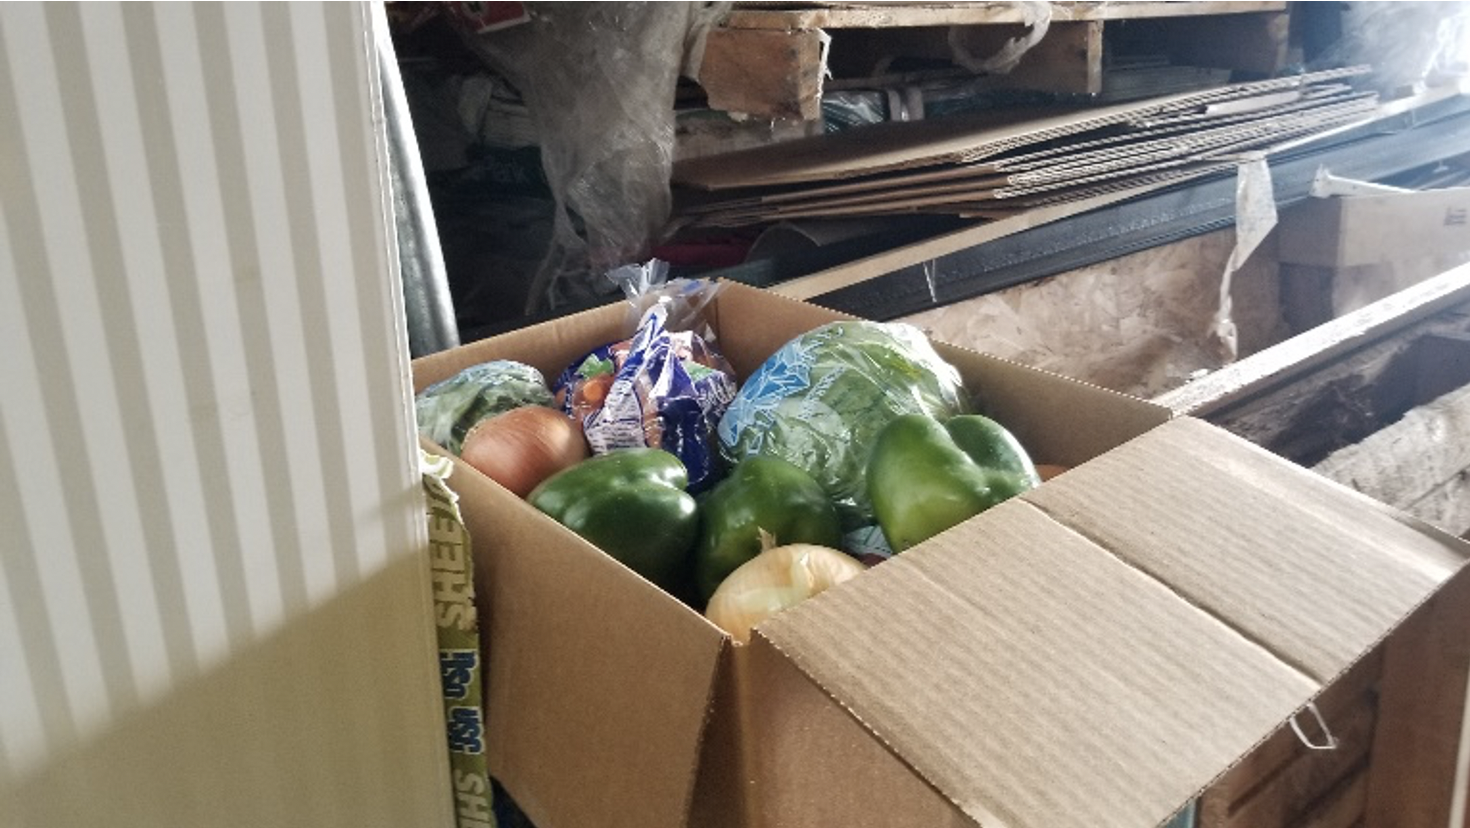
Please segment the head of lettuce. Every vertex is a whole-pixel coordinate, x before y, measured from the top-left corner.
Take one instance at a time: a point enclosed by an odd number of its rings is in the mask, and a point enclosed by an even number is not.
[[[845,531],[873,524],[872,506],[865,490],[865,466],[877,435],[889,422],[903,415],[924,414],[942,420],[972,410],[970,400],[957,369],[943,360],[920,329],[907,324],[855,320],[830,323],[794,338],[765,361],[746,381],[719,423],[717,433],[723,458],[732,464],[753,455],[777,456],[808,472],[827,492],[837,509]]]

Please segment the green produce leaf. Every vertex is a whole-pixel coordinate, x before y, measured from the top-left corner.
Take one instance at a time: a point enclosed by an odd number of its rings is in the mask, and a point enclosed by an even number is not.
[[[455,454],[459,454],[464,436],[481,420],[517,408],[530,405],[554,407],[555,403],[543,375],[536,368],[516,361],[496,360],[472,366],[423,390],[415,399],[416,419],[420,434]]]

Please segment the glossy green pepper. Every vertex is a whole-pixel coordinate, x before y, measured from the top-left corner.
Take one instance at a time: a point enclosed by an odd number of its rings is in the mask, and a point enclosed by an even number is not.
[[[868,460],[866,483],[878,523],[894,552],[900,552],[1011,497],[1036,486],[1040,480],[1030,458],[1015,437],[997,423],[981,415],[961,415],[942,422],[924,415],[905,415],[894,420],[879,433]]]
[[[625,448],[594,456],[543,481],[526,497],[529,503],[656,584],[671,592],[680,588],[687,575],[691,550],[698,535],[699,515],[695,499],[685,491],[687,471],[677,456],[659,448]]]
[[[730,573],[763,550],[761,531],[768,533],[775,545],[805,543],[838,548],[842,539],[836,508],[820,485],[802,469],[775,456],[753,455],[738,462],[731,471],[701,502],[702,526],[695,552],[695,582],[704,602]]]

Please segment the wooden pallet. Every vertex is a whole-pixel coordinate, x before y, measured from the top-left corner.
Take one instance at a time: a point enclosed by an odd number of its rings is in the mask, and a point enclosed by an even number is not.
[[[817,119],[829,71],[834,82],[852,85],[868,78],[879,85],[916,76],[872,77],[877,56],[898,56],[940,62],[952,59],[956,41],[971,55],[987,56],[1029,31],[1031,4],[982,2],[950,4],[783,4],[739,3],[709,35],[699,79],[714,109],[766,118]],[[1098,95],[1105,90],[1105,45],[1125,34],[1151,42],[1174,64],[1190,67],[1213,67],[1269,76],[1286,64],[1288,16],[1286,2],[1053,2],[1048,32],[1008,74],[994,78],[997,86],[1070,94]],[[939,75],[969,74],[952,66]]]

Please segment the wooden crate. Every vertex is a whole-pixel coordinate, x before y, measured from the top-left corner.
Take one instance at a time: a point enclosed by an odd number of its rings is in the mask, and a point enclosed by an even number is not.
[[[1470,537],[1470,295],[1470,265],[1449,272],[1287,340],[1208,377],[1157,398],[1178,412],[1201,417],[1291,459],[1458,535]],[[1443,828],[1449,824],[1460,754],[1466,687],[1448,665],[1462,663],[1470,640],[1470,608],[1444,605],[1433,610],[1447,624],[1404,634],[1363,661],[1317,703],[1339,743],[1336,751],[1311,750],[1289,729],[1277,733],[1201,797],[1198,828]]]
[[[997,53],[1007,42],[1028,35],[1034,6],[1020,3],[977,2],[973,3],[793,4],[740,2],[709,35],[699,78],[712,108],[764,118],[818,119],[823,89],[848,82],[880,87],[926,79],[973,75],[952,63],[956,47],[980,59]],[[996,86],[1095,96],[1105,92],[1107,45],[1148,42],[1152,52],[1179,66],[1220,68],[1270,76],[1286,66],[1289,16],[1285,2],[1051,2],[1049,29],[1012,69],[996,76]],[[900,57],[951,64],[948,69],[887,74],[877,64]]]

